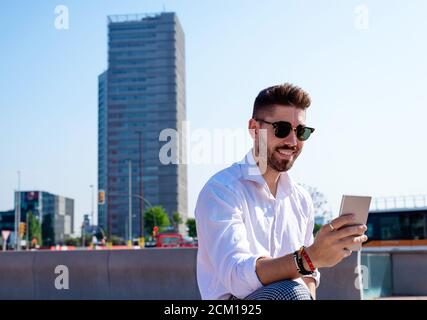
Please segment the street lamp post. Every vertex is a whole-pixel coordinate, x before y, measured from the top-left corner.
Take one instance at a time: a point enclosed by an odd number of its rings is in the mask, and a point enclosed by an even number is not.
[[[94,222],[94,185],[90,185],[91,191],[91,222],[92,226],[95,225]]]
[[[81,234],[82,238],[82,247],[84,250],[85,246],[85,223],[83,219]]]
[[[30,250],[29,241],[29,232],[30,230],[29,225],[28,214],[28,210],[26,213],[26,250]]]
[[[143,162],[142,155],[143,157],[142,150],[142,131],[135,131],[138,135],[139,139],[138,138],[139,146],[139,173],[140,185],[139,187],[141,196],[140,203],[140,215],[141,223],[140,221],[141,233],[141,237],[144,238],[144,214],[143,187]]]
[[[129,218],[128,227],[128,245],[131,246],[132,242],[132,161],[130,160],[128,160],[129,178],[129,215],[128,220]]]
[[[18,173],[18,189],[16,193],[15,202],[16,202],[15,215],[15,248],[18,252],[19,251],[21,246],[20,239],[19,230],[19,226],[21,218],[21,203],[20,186],[21,174],[19,170]]]
[[[148,200],[143,197],[144,196],[134,194],[133,196],[141,200],[141,202],[145,202],[149,207],[150,208],[154,206],[148,201]],[[155,225],[157,225],[155,216],[153,213],[153,217]],[[144,230],[143,229],[142,234],[144,234]]]

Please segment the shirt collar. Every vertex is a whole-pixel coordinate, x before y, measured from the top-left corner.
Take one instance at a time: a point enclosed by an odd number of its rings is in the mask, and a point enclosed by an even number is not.
[[[241,161],[240,164],[241,171],[244,179],[256,182],[262,185],[266,185],[266,182],[261,173],[253,155],[253,149],[251,149]],[[283,187],[282,189],[287,193],[286,191],[289,191],[291,184],[291,180],[287,172],[280,172],[279,183]]]
[[[258,166],[255,161],[253,154],[253,149],[251,149],[242,160],[239,164],[240,164],[241,171],[244,178],[245,179],[247,180],[256,182],[260,184],[264,184],[266,183],[260,171]]]

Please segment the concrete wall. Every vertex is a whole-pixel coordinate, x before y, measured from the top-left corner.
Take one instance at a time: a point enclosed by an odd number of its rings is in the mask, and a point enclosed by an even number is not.
[[[196,261],[197,249],[182,249],[112,250],[108,251],[8,252],[0,253],[0,299],[156,299],[160,300],[191,299],[200,299],[196,277]],[[321,284],[318,290],[318,299],[360,299],[360,292],[354,286],[356,275],[354,271],[357,264],[357,254],[355,253],[335,267],[321,270]],[[55,268],[59,265],[67,266],[69,273],[69,290],[59,290],[55,288],[55,279],[62,275],[55,273]]]
[[[200,299],[196,278],[196,257],[197,251],[193,249],[153,249],[147,250],[80,251],[44,252],[12,252],[0,253],[0,299],[166,299]],[[64,265],[68,267],[69,273],[69,290],[59,290],[55,288],[55,279],[60,275],[55,273],[55,268],[59,265]]]
[[[422,253],[418,252],[396,253],[398,252],[392,253],[393,287],[393,295],[404,296],[412,295],[419,296],[427,296],[427,251]]]
[[[358,252],[353,252],[351,256],[344,259],[341,262],[335,266],[330,268],[323,268],[319,270],[321,274],[320,283],[317,292],[317,299],[322,300],[358,300],[362,299],[362,295],[361,290],[357,288],[355,284],[358,280],[359,272],[358,267]]]
[[[364,249],[362,254],[373,254],[382,255],[386,254],[390,256],[391,282],[391,294],[394,296],[427,296],[427,277],[426,273],[427,267],[427,248],[421,248],[421,249],[406,247],[397,247],[395,248],[378,248],[374,249],[368,248]],[[372,276],[376,276],[374,272]]]

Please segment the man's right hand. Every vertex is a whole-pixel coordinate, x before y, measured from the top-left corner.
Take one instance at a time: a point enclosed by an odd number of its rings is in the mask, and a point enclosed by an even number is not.
[[[316,268],[331,267],[337,264],[344,258],[350,256],[352,252],[346,248],[357,243],[361,243],[366,242],[368,238],[364,234],[368,228],[365,225],[357,224],[355,215],[351,214],[345,214],[333,220],[328,224],[324,225],[317,234],[313,244],[306,249],[306,251]]]

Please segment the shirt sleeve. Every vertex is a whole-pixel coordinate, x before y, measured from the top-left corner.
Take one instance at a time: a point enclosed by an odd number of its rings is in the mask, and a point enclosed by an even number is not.
[[[205,186],[199,196],[196,206],[195,214],[199,244],[199,249],[206,250],[206,255],[210,261],[208,262],[216,272],[213,276],[217,277],[228,291],[237,298],[242,299],[254,291],[262,286],[256,273],[256,261],[263,255],[255,255],[251,253],[245,225],[243,219],[242,203],[238,196],[230,189],[226,186],[218,184]]]
[[[308,201],[309,217],[307,225],[307,229],[306,232],[304,246],[309,246],[313,244],[314,240],[313,229],[314,231],[314,208],[313,203],[311,197],[308,197],[307,200]],[[313,275],[303,276],[301,277],[310,277],[315,279],[316,283],[316,287],[317,289],[320,283],[320,273],[316,267],[315,273]]]

